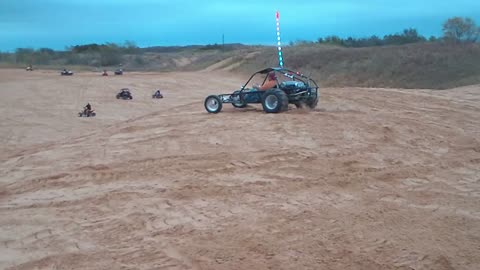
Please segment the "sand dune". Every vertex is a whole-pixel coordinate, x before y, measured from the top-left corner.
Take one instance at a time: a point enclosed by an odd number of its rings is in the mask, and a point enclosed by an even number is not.
[[[474,86],[444,91],[358,88],[322,89],[320,106],[314,111],[292,110],[276,115],[263,113],[260,105],[237,110],[227,104],[221,114],[209,115],[203,109],[203,99],[207,94],[229,92],[242,84],[246,78],[218,71],[187,73],[128,73],[120,77],[105,77],[92,73],[79,73],[67,78],[49,71],[0,70],[0,144],[0,269],[480,269],[480,86]],[[89,101],[97,111],[97,118],[77,118],[77,113]],[[114,95],[122,87],[130,87],[135,98],[131,101],[116,100]],[[166,98],[159,100],[150,99],[155,89],[161,89]]]

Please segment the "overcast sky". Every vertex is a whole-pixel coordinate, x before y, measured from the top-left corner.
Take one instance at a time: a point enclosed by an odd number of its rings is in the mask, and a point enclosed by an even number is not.
[[[441,35],[441,25],[447,18],[455,16],[470,16],[480,25],[480,0],[235,0],[94,0],[0,0],[0,50],[13,50],[20,47],[63,49],[67,46],[78,44],[133,41],[140,47],[159,45],[183,45],[221,43],[225,33],[225,43],[266,44],[276,44],[275,11],[280,10],[281,17],[282,38],[284,42],[299,40],[315,40],[319,37],[333,34],[345,37],[349,36],[360,37],[374,35],[380,36],[401,31],[406,28],[414,27],[424,36]]]

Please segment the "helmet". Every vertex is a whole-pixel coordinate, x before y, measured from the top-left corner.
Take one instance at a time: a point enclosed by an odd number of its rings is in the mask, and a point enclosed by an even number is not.
[[[276,80],[277,79],[275,74],[276,73],[272,71],[272,73],[271,71],[268,75],[268,79],[271,80]]]

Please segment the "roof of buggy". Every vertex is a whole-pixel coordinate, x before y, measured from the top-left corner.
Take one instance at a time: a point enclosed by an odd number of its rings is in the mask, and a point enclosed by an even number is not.
[[[269,73],[273,71],[281,71],[285,69],[281,68],[273,68],[269,67],[269,68],[264,69],[257,72],[257,73],[261,74],[265,74]]]
[[[303,74],[302,73],[293,71],[286,68],[280,67],[270,67],[256,72],[253,76],[256,74],[267,74],[273,71],[276,72],[282,73],[286,75],[292,76],[300,80],[305,81],[311,81],[317,86],[316,82],[311,79],[310,77]]]

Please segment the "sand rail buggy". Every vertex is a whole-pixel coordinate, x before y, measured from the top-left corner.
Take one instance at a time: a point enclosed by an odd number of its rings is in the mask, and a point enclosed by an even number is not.
[[[130,91],[130,89],[126,88],[122,88],[120,92],[118,94],[117,92],[116,98],[119,99],[125,99],[123,100],[131,99],[129,100],[133,99],[133,97]]]
[[[230,103],[236,108],[241,108],[245,107],[249,104],[261,103],[264,111],[267,113],[277,113],[287,111],[289,103],[294,104],[297,108],[306,107],[313,109],[317,106],[319,99],[319,87],[316,82],[309,77],[297,72],[284,68],[266,68],[253,74],[247,82],[239,89],[230,94],[211,95],[206,98],[204,104],[206,110],[210,113],[219,113],[222,109],[224,103]],[[269,73],[270,75],[273,71],[276,76],[276,84],[273,88],[263,91],[258,90],[246,87],[251,82],[253,78],[259,75],[264,77],[263,84],[267,79]]]

